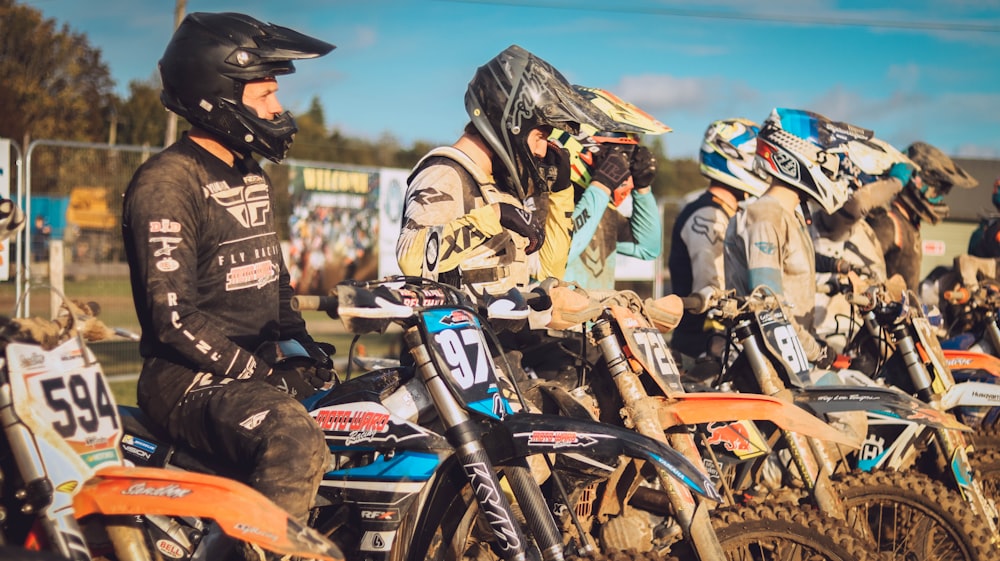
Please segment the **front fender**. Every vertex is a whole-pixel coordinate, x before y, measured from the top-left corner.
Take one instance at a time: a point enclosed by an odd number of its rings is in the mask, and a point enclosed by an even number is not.
[[[857,440],[844,432],[833,427],[802,408],[774,397],[754,394],[738,394],[718,392],[693,392],[675,396],[660,409],[660,419],[665,428],[680,425],[688,425],[737,420],[769,421],[784,429],[822,440],[858,447]]]
[[[869,411],[885,414],[939,429],[970,431],[969,427],[961,423],[952,415],[919,400],[897,389],[848,385],[844,386],[816,386],[791,389],[795,404],[817,415],[832,413],[855,411]]]
[[[74,497],[74,514],[78,519],[93,514],[186,516],[213,519],[226,534],[237,539],[253,543],[273,552],[307,558],[320,558],[330,561],[344,561],[344,556],[338,547],[312,529],[300,524],[281,508],[255,490],[234,480],[210,475],[175,470],[113,466],[101,469],[81,487]]]
[[[515,458],[539,454],[555,453],[580,455],[590,458],[613,458],[624,456],[646,460],[663,469],[699,494],[716,501],[721,501],[721,497],[708,477],[694,464],[679,452],[665,444],[628,429],[595,421],[550,415],[520,412],[507,416],[492,429],[485,440],[493,446],[500,445],[490,451],[503,463]]]
[[[994,383],[969,381],[957,383],[948,389],[942,397],[942,407],[946,410],[961,406],[986,407],[1000,407],[1000,385]]]
[[[991,379],[995,382],[1000,382],[1000,358],[980,352],[957,350],[944,350],[945,363],[955,376],[958,371],[967,372],[965,378],[975,376],[984,381]]]

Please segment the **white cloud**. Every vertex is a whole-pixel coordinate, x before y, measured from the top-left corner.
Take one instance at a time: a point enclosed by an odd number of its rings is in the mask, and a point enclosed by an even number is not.
[[[374,46],[377,42],[378,34],[374,27],[367,26],[359,26],[355,28],[355,38],[353,47],[357,49],[364,49]]]
[[[688,109],[701,109],[710,105],[716,97],[715,92],[720,90],[723,80],[719,78],[680,78],[672,76],[647,74],[643,75],[622,77],[619,83],[611,89],[622,98],[651,113],[665,110],[676,111]]]

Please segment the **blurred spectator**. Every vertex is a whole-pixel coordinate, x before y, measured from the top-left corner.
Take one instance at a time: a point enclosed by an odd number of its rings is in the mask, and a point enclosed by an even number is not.
[[[37,215],[32,226],[31,241],[31,250],[32,260],[36,262],[44,262],[49,260],[49,243],[52,231],[51,226],[47,223],[43,215]]]

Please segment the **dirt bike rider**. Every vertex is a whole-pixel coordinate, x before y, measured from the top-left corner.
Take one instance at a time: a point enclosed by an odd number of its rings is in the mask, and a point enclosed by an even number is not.
[[[909,176],[901,175],[897,176],[905,185],[888,208],[876,208],[867,217],[883,249],[888,277],[900,273],[910,290],[919,290],[922,249],[920,226],[922,222],[937,224],[950,212],[943,199],[953,187],[974,188],[978,182],[937,148],[923,142],[915,142],[907,148],[906,154],[916,167]]]
[[[552,140],[569,151],[575,205],[572,218],[572,238],[564,280],[577,283],[585,289],[613,290],[615,282],[616,253],[646,260],[655,259],[660,253],[662,244],[659,211],[651,186],[656,174],[656,161],[648,148],[639,144],[639,134],[633,132],[599,131],[585,124],[582,134],[575,136],[561,130],[553,131]],[[671,129],[640,109],[605,90],[574,86],[576,90],[616,121],[639,127],[646,134],[663,134]],[[631,208],[626,215],[619,210],[631,194]]]
[[[839,292],[838,277],[852,273],[861,278],[877,282],[888,280],[882,248],[877,237],[865,218],[874,209],[887,206],[902,188],[915,166],[900,152],[880,139],[872,138],[868,140],[849,142],[843,163],[851,178],[851,192],[843,207],[831,214],[817,208],[813,209],[811,231],[817,256],[818,283],[831,285],[831,293],[817,293],[814,323],[816,333],[838,352],[842,352],[854,327],[842,320],[858,313]]]
[[[991,200],[997,212],[991,215],[984,217],[970,237],[968,252],[972,256],[984,258],[1000,258],[1000,176],[995,181]]]
[[[289,306],[292,292],[274,224],[275,205],[271,182],[252,154],[257,153],[277,163],[285,157],[296,129],[292,116],[278,104],[276,77],[294,72],[293,60],[320,57],[335,48],[332,44],[237,13],[191,13],[178,26],[159,62],[163,105],[190,121],[192,128],[180,140],[148,160],[135,173],[124,196],[122,227],[136,310],[142,330],[140,352],[145,359],[137,388],[138,406],[172,438],[244,470],[244,481],[304,522],[329,457],[322,432],[298,401],[332,380],[330,357],[308,334],[303,318]],[[260,345],[282,339],[297,340],[316,360],[309,366],[274,368],[254,352]]]
[[[466,91],[465,104],[470,121],[454,145],[434,148],[420,160],[409,177],[396,253],[403,274],[427,277],[479,293],[501,294],[513,288],[526,289],[533,278],[562,275],[569,246],[569,218],[573,205],[567,152],[550,145],[548,139],[554,128],[577,134],[584,122],[606,130],[614,125],[606,115],[576,92],[557,69],[519,46],[511,45],[477,70]]]
[[[760,177],[769,177],[770,185],[761,197],[741,207],[728,226],[724,247],[726,286],[742,295],[748,294],[759,285],[767,285],[786,302],[807,360],[821,368],[828,368],[837,356],[814,336],[813,322],[816,288],[815,250],[808,228],[810,213],[807,202],[811,200],[829,214],[836,212],[848,199],[848,178],[841,168],[841,155],[848,141],[871,138],[872,132],[846,123],[836,123],[819,114],[800,110],[776,108],[763,124],[757,138],[755,169]]]
[[[709,179],[709,186],[695,199],[682,208],[674,224],[668,261],[673,293],[683,297],[698,294],[705,296],[725,288],[723,245],[728,223],[737,210],[738,203],[750,197],[759,197],[769,185],[752,171],[759,124],[744,118],[715,120],[706,128],[699,155],[701,173]],[[686,311],[679,324],[672,333],[670,345],[674,352],[680,354],[682,368],[686,374],[697,379],[703,379],[718,373],[725,340],[723,333],[713,327],[705,312]]]

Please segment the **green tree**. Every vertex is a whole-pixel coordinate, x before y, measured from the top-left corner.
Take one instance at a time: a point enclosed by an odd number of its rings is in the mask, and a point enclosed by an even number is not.
[[[34,138],[68,139],[86,141],[106,141],[108,136],[108,125],[114,105],[113,81],[99,50],[91,46],[85,35],[74,33],[64,24],[60,29],[54,19],[44,19],[38,10],[17,4],[12,0],[0,0],[0,85],[0,115],[0,136],[16,139],[26,145]]]
[[[159,99],[160,87],[158,79],[151,78],[145,81],[136,80],[129,82],[129,96],[126,100],[118,102],[118,143],[124,144],[158,146],[162,145],[166,126],[166,111]]]

